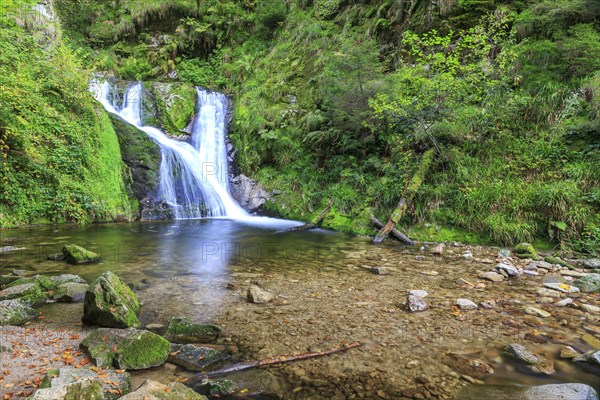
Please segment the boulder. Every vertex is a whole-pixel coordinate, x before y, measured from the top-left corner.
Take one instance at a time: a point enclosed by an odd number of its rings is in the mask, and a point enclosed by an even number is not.
[[[84,300],[86,293],[89,288],[89,284],[84,284],[72,282],[70,282],[59,285],[52,295],[53,299],[60,302],[69,302],[73,303],[77,302],[81,302]]]
[[[532,353],[523,346],[518,344],[511,344],[505,347],[505,351],[508,356],[526,365],[533,372],[545,374],[553,374],[555,371],[553,362],[540,355]]]
[[[122,400],[207,400],[207,398],[182,384],[177,382],[171,383],[167,385],[151,380],[147,380],[135,391],[120,398]]]
[[[194,322],[184,317],[173,317],[169,322],[166,329],[164,335],[169,341],[176,343],[196,343],[215,340],[221,330],[219,327],[211,324],[203,324]]]
[[[212,348],[190,344],[172,344],[170,353],[168,359],[169,362],[179,365],[189,370],[202,371],[208,366],[215,363],[229,358],[228,355]]]
[[[83,322],[106,327],[123,328],[136,327],[140,327],[140,322],[137,317],[140,307],[140,305],[133,291],[112,272],[106,272],[93,282],[85,295],[84,307]]]
[[[66,384],[37,390],[31,398],[33,400],[99,400],[103,399],[102,394],[102,388],[100,380],[91,378],[82,378]]]
[[[22,325],[36,317],[37,313],[29,304],[20,300],[2,300],[0,303],[0,326],[7,325],[15,325],[17,326]]]
[[[271,200],[271,195],[259,184],[245,175],[241,173],[240,175],[233,177],[230,182],[232,197],[238,202],[241,207],[250,212],[255,212],[260,210],[266,201]]]
[[[598,396],[595,390],[590,386],[578,383],[568,383],[566,384],[551,384],[536,386],[525,386],[479,385],[467,386],[459,392],[457,398],[464,400],[479,400],[483,399],[490,400],[598,400]]]
[[[81,347],[86,351],[99,367],[108,367],[113,365],[118,369],[133,370],[146,369],[152,367],[159,366],[165,363],[169,355],[170,345],[168,341],[162,337],[146,330],[131,329],[120,330],[100,328],[94,331],[81,342]]]
[[[48,394],[63,392],[63,388],[74,384],[82,380],[91,380],[98,383],[101,389],[101,395],[97,399],[108,400],[114,400],[131,391],[131,377],[129,373],[123,372],[118,373],[114,370],[109,369],[105,370],[100,374],[90,369],[84,368],[65,367],[65,368],[50,370],[44,376],[41,386],[43,389],[37,392],[44,396]],[[76,399],[87,400],[89,397],[70,397],[59,397],[56,399]],[[40,397],[39,400],[44,399],[54,399],[54,397]],[[41,392],[45,389],[47,392]]]
[[[588,260],[583,260],[583,262],[581,264],[582,267],[588,269],[600,269],[600,259],[586,259]]]
[[[247,300],[252,303],[265,303],[269,302],[273,300],[275,296],[270,292],[258,285],[251,285],[247,291]]]
[[[513,249],[513,251],[518,258],[524,259],[529,258],[533,260],[538,260],[539,256],[534,247],[529,243],[523,242],[519,244]]]
[[[579,288],[582,292],[587,293],[600,293],[600,273],[591,273],[574,281],[574,285]]]
[[[99,262],[102,258],[97,254],[77,245],[66,245],[62,248],[62,252],[67,262],[71,264],[83,264]]]

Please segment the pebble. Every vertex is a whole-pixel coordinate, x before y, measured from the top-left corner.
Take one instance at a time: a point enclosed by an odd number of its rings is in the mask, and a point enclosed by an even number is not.
[[[551,314],[545,311],[538,308],[532,307],[528,307],[525,309],[525,313],[542,318],[546,318],[551,316]]]
[[[409,293],[411,295],[418,296],[416,297],[421,297],[423,298],[428,296],[428,292],[424,290],[410,290]]]
[[[540,274],[536,271],[532,270],[526,270],[522,272],[525,274],[531,276],[537,276]]]
[[[543,304],[549,304],[554,302],[554,299],[551,297],[540,297],[535,299],[536,303]]]
[[[496,272],[492,271],[488,271],[480,275],[481,278],[490,281],[495,282],[499,282],[504,280],[504,276]]]
[[[479,303],[480,306],[487,309],[493,309],[496,303],[495,301],[491,300],[487,301],[483,301]]]
[[[501,270],[499,271],[504,271],[510,276],[518,276],[519,274],[519,270],[515,267],[509,264],[505,263],[500,263],[496,265],[496,269]]]
[[[461,257],[465,259],[472,259],[473,257],[472,253],[470,252],[472,251],[467,251],[463,253]]]
[[[423,271],[420,271],[421,274],[431,276],[435,276],[439,275],[439,272],[434,270],[427,270]]]
[[[462,310],[470,310],[477,309],[478,305],[468,299],[460,298],[456,301],[455,305],[456,305]]]
[[[600,307],[595,306],[588,304],[579,304],[579,308],[587,312],[594,313],[600,313]]]
[[[560,356],[562,358],[571,359],[576,357],[580,354],[577,351],[570,346],[566,346],[561,349]]]
[[[405,305],[408,311],[413,312],[418,312],[427,310],[429,307],[428,305],[423,298],[418,296],[408,294],[407,301]]]
[[[537,288],[537,294],[543,297],[561,297],[561,296],[560,292],[553,290],[552,290],[545,288],[541,287],[543,288]]]
[[[417,367],[419,365],[419,361],[417,360],[411,360],[406,364],[406,368],[412,369],[413,368]]]

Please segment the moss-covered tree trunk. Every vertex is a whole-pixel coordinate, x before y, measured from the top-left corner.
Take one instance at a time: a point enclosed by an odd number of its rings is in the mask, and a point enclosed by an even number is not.
[[[433,161],[435,153],[435,149],[432,148],[426,151],[423,155],[421,161],[417,170],[409,182],[400,200],[385,226],[382,227],[373,241],[377,245],[387,238],[390,232],[404,215],[409,204],[422,184],[429,169]]]

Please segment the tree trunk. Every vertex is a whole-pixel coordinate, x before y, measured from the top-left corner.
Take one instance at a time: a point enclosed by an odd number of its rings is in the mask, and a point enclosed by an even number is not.
[[[409,182],[398,204],[384,227],[380,229],[373,241],[376,245],[385,240],[389,234],[405,213],[409,203],[411,202],[422,183],[433,161],[435,153],[435,149],[428,149],[423,155],[421,161],[417,170]]]
[[[405,244],[409,245],[413,245],[414,243],[415,242],[406,235],[395,228],[393,228],[390,232],[396,239]],[[370,216],[370,220],[373,225],[379,229],[383,228],[384,224],[382,223],[377,219],[373,216]]]

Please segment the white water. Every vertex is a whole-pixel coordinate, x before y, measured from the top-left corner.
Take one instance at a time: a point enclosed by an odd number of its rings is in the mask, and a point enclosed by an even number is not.
[[[291,221],[262,217],[253,217],[240,207],[230,195],[229,186],[225,135],[227,106],[227,98],[222,94],[197,88],[197,113],[192,125],[191,144],[170,138],[157,128],[143,125],[142,110],[143,87],[141,83],[136,83],[127,87],[121,101],[108,81],[91,80],[90,90],[107,111],[116,114],[132,125],[136,126],[159,144],[162,156],[158,194],[159,200],[167,202],[173,212],[176,219],[188,219],[209,217],[233,219],[240,222],[280,228],[298,225],[299,221]]]
[[[111,96],[111,85],[107,82],[92,81],[92,90],[97,100],[101,102],[106,110],[119,116],[129,123],[139,128],[159,144],[162,156],[158,194],[159,200],[165,201],[172,209],[176,219],[184,219],[208,217],[223,217],[240,219],[249,215],[232,198],[229,192],[225,135],[225,124],[227,105],[227,99],[223,94],[198,89],[198,112],[194,121],[191,140],[192,144],[170,138],[157,128],[143,125],[142,110],[143,87],[140,82],[127,86],[120,105],[117,96]]]

